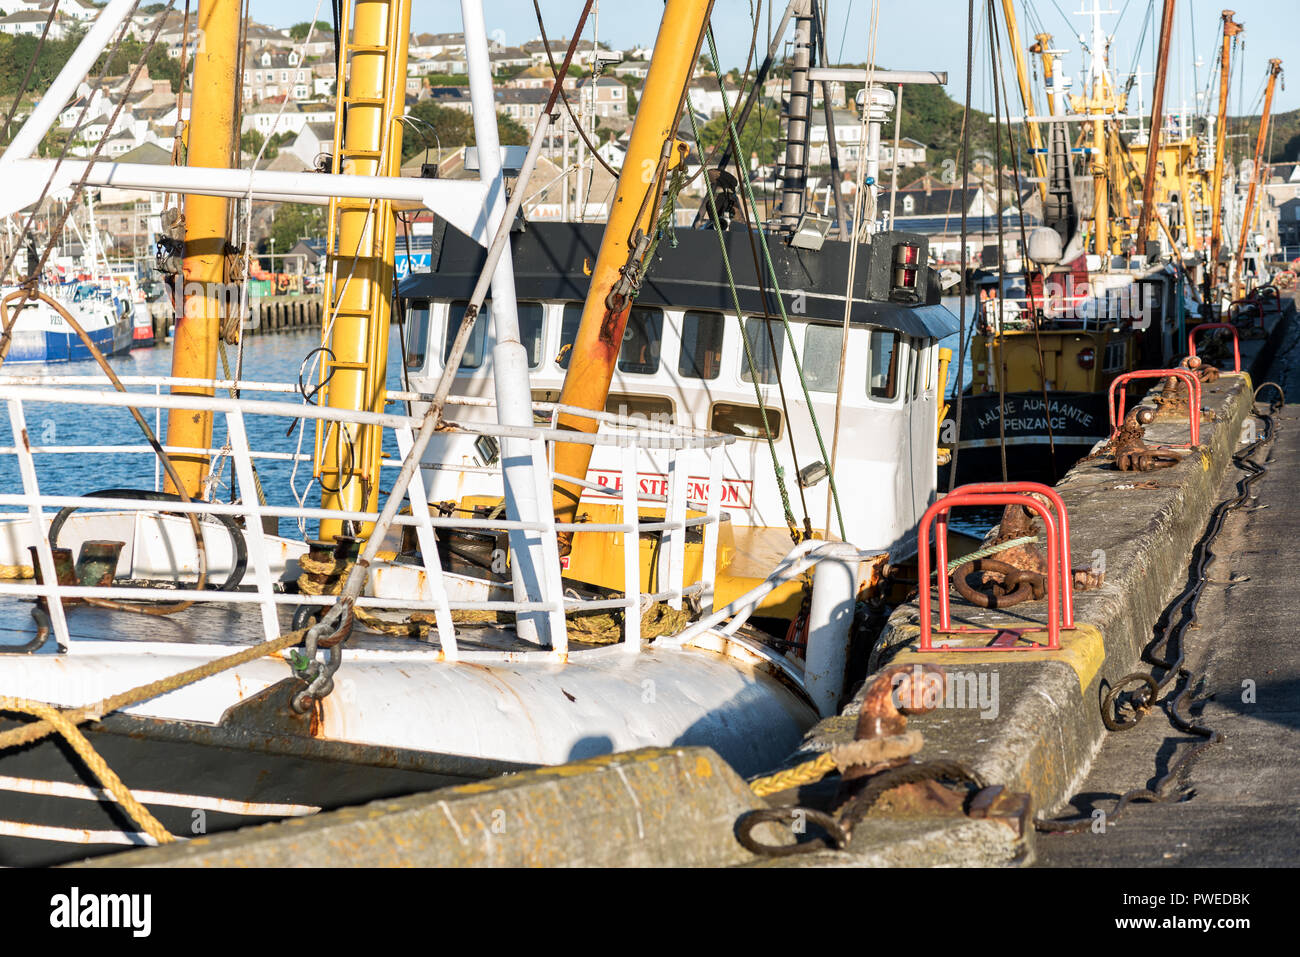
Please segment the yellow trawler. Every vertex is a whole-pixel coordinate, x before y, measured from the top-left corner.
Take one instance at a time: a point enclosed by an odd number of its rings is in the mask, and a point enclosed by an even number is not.
[[[1015,234],[1020,262],[1007,260],[979,282],[970,348],[972,381],[963,399],[957,468],[959,481],[1005,472],[1012,478],[1057,478],[1109,431],[1107,392],[1116,377],[1139,368],[1168,368],[1186,353],[1187,330],[1221,312],[1241,278],[1244,239],[1235,262],[1228,261],[1222,218],[1227,90],[1232,43],[1240,28],[1228,11],[1223,20],[1219,118],[1164,111],[1165,70],[1157,71],[1150,119],[1129,114],[1129,95],[1113,81],[1100,3],[1093,3],[1087,91],[1070,96],[1050,35],[1040,34],[1029,51],[1040,57],[1050,115],[1025,117],[1043,210],[1043,225]],[[1026,114],[1033,114],[1026,59],[1020,49],[1013,4],[1003,3]],[[1173,3],[1166,3],[1158,63],[1167,65]],[[1262,131],[1267,128],[1273,87],[1281,65],[1271,62]]]

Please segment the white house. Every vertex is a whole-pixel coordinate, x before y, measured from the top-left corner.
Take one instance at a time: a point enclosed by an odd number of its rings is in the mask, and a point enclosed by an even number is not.
[[[286,132],[297,134],[309,123],[327,122],[333,124],[335,117],[334,109],[304,111],[292,102],[285,105],[282,113],[280,103],[268,103],[247,109],[243,113],[241,124],[241,134],[253,130],[265,137]]]
[[[927,156],[927,149],[926,145],[912,138],[904,137],[899,140],[899,150],[898,167],[903,168],[924,164]],[[892,166],[894,159],[893,139],[886,141],[882,139],[880,159],[882,166]]]
[[[102,9],[87,0],[60,0],[58,7],[58,14],[73,20],[86,23],[95,19]],[[40,12],[47,16],[55,0],[41,0],[36,6]],[[10,0],[2,4],[4,9],[9,10],[15,8],[15,4]]]
[[[0,32],[12,35],[30,35],[39,36],[44,32],[49,12],[25,11],[11,14],[0,19]],[[50,23],[48,37],[59,41],[67,35],[67,21],[57,14],[54,21]]]
[[[850,111],[834,110],[832,114],[835,143],[839,162],[843,165],[857,162],[862,144],[862,126],[860,118]],[[810,119],[808,129],[808,141],[809,145],[807,161],[812,166],[829,165],[830,153],[824,110],[815,112]]]
[[[597,153],[614,169],[621,169],[626,155],[626,152],[615,143],[612,136],[610,140],[597,149]]]
[[[327,122],[312,122],[304,125],[291,145],[282,150],[291,152],[309,168],[315,168],[317,158],[323,153],[331,153],[333,149],[334,123],[332,119]]]
[[[709,117],[723,114],[723,90],[719,88],[716,82],[711,83],[695,84],[688,88],[689,101],[693,109],[699,114]],[[739,88],[728,85],[725,90],[726,100],[733,113],[738,109],[737,104],[740,94]]]
[[[619,80],[606,76],[599,76],[593,84],[589,76],[580,79],[577,84],[578,101],[581,114],[626,119],[628,115],[627,98],[627,87]]]

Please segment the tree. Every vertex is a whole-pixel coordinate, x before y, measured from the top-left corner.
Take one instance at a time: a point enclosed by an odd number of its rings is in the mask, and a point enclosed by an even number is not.
[[[271,228],[268,235],[258,241],[257,253],[270,253],[270,241],[273,237],[276,254],[287,253],[301,238],[323,238],[326,227],[326,207],[308,204],[284,203],[276,207]],[[273,271],[282,271],[278,261]]]
[[[332,37],[333,31],[333,25],[329,22],[317,20],[313,32],[311,23],[306,21],[295,24],[289,28],[289,36],[296,41],[303,41],[311,30],[315,36],[323,35]]]
[[[273,159],[278,155],[280,147],[290,144],[296,139],[297,134],[287,130],[274,134],[268,139],[255,129],[250,129],[240,136],[240,150],[254,158],[261,151],[263,160]]]
[[[472,117],[463,111],[441,106],[427,100],[417,104],[408,111],[415,123],[404,124],[402,157],[404,161],[429,148],[454,148],[476,144]],[[502,145],[525,145],[529,140],[528,131],[508,116],[498,113],[498,134]]]
[[[242,134],[240,138],[240,150],[245,153],[251,156],[256,156],[261,148],[265,140],[264,136],[258,131],[254,129],[250,129]]]
[[[746,125],[739,130],[740,160],[747,165],[751,155],[757,152],[760,164],[768,164],[775,160],[781,149],[779,121],[774,111],[753,112]],[[711,150],[719,143],[730,138],[725,116],[717,115],[700,129],[701,144],[706,151]]]
[[[146,56],[144,43],[133,37],[125,37],[110,60],[107,53],[101,55],[91,73],[103,72],[109,76],[119,76],[131,74],[143,58],[152,79],[168,79],[173,93],[179,91],[181,80],[179,61],[171,58],[163,45],[153,45]],[[71,55],[70,47],[65,53]]]
[[[629,116],[634,116],[637,109],[638,103],[636,92],[641,82],[631,76],[622,76],[620,78],[627,89],[627,110]]]

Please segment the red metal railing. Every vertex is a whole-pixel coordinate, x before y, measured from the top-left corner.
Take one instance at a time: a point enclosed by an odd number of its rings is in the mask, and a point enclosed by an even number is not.
[[[919,650],[923,652],[992,650],[1005,651],[1059,650],[1060,646],[1060,629],[1074,626],[1072,598],[1068,515],[1059,494],[1048,486],[1030,482],[982,483],[960,487],[932,504],[922,518],[918,532],[918,569],[921,586],[919,595],[921,632]],[[1048,645],[1018,645],[1004,640],[1004,634],[1017,639],[1023,632],[1043,630],[1040,626],[987,628],[951,625],[947,547],[948,513],[955,507],[974,505],[1004,505],[1017,504],[1028,508],[1042,519],[1047,535],[1047,563]],[[932,526],[935,530],[935,560],[940,573],[939,596],[939,631],[948,634],[992,634],[997,636],[992,645],[976,647],[934,646],[930,594],[930,535]],[[1045,505],[1030,493],[1037,493],[1047,498],[1051,506]]]
[[[1117,436],[1124,419],[1127,393],[1119,386],[1136,379],[1177,377],[1187,384],[1189,391],[1189,444],[1158,446],[1165,449],[1192,449],[1200,444],[1199,426],[1202,395],[1200,381],[1193,371],[1183,368],[1157,370],[1137,370],[1121,374],[1110,385],[1108,401],[1112,440]]]
[[[1237,328],[1233,324],[1225,322],[1203,323],[1195,326],[1188,332],[1188,353],[1190,357],[1196,355],[1195,340],[1196,335],[1200,330],[1215,329],[1227,329],[1231,331],[1234,349],[1234,372],[1241,372],[1241,363],[1240,342]]]

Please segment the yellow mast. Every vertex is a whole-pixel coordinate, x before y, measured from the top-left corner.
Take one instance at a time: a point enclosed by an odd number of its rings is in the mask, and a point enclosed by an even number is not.
[[[1241,231],[1233,270],[1234,282],[1234,299],[1243,286],[1241,274],[1247,242],[1251,232],[1250,224],[1254,210],[1257,188],[1262,175],[1262,163],[1276,82],[1282,71],[1281,60],[1276,58],[1269,61],[1269,74],[1262,116],[1258,133],[1254,160],[1253,173],[1241,222]]]
[[[184,201],[185,251],[183,262],[183,305],[175,322],[171,373],[174,377],[215,379],[225,273],[230,201],[226,198],[187,194]],[[202,40],[195,55],[188,140],[187,166],[230,169],[238,135],[235,120],[240,16],[240,0],[200,0],[197,23]],[[212,414],[175,408],[167,413],[166,444],[175,447],[207,451],[212,445]],[[189,497],[200,497],[209,462],[206,451],[174,454],[170,457]],[[212,396],[213,389],[176,386],[172,394]],[[177,492],[169,478],[165,489]]]
[[[1223,24],[1220,66],[1220,81],[1216,135],[1215,165],[1212,177],[1212,225],[1209,261],[1207,265],[1205,303],[1211,303],[1212,291],[1218,279],[1218,265],[1222,241],[1222,189],[1225,172],[1226,126],[1230,71],[1230,52],[1232,40],[1245,28],[1233,20],[1234,10],[1224,10],[1221,15]]]
[[[597,258],[592,270],[590,286],[559,402],[597,412],[604,409],[632,303],[626,285],[619,285],[625,271],[640,269],[637,242],[651,235],[656,206],[666,172],[661,161],[668,157],[681,115],[686,89],[694,70],[713,0],[667,0],[647,77]],[[591,444],[555,443],[555,472],[579,478],[585,477],[592,452]],[[558,521],[573,522],[582,488],[559,480],[553,490],[553,504]],[[559,428],[588,433],[597,431],[596,421],[565,413],[558,418]]]
[[[390,200],[332,199],[329,204],[324,342],[331,352],[323,353],[321,403],[335,408],[383,412],[394,274],[395,226]],[[347,174],[393,176],[400,175],[402,130],[397,118],[404,113],[410,6],[407,0],[343,0],[340,27],[347,38],[340,48],[334,151],[335,170]],[[323,508],[356,511],[377,511],[382,433],[376,427],[342,424],[317,428],[315,474],[321,483]],[[320,539],[327,540],[344,530],[339,520],[321,520]]]
[[[1127,98],[1113,89],[1106,67],[1108,52],[1108,39],[1101,25],[1100,12],[1098,8],[1093,10],[1093,28],[1089,47],[1091,81],[1086,95],[1070,97],[1074,112],[1088,115],[1091,138],[1090,172],[1092,176],[1094,193],[1093,202],[1094,252],[1102,259],[1102,269],[1108,269],[1113,244],[1109,203],[1110,175],[1109,137],[1106,128],[1107,116],[1122,112]]]
[[[1152,214],[1155,201],[1155,190],[1164,120],[1164,96],[1175,5],[1175,0],[1165,0],[1162,14],[1161,29],[1153,94],[1151,121],[1149,131],[1145,170],[1142,183],[1143,195],[1137,238],[1138,252],[1144,254],[1147,242],[1153,238],[1150,228],[1153,220]]]
[[[1052,37],[1049,33],[1040,33],[1035,36],[1036,43],[1030,47],[1030,52],[1040,55],[1043,68],[1044,84],[1047,98],[1048,116],[1055,115],[1055,89],[1053,81],[1054,75],[1054,57],[1051,51]]]
[[[1026,125],[1040,197],[1045,201],[1047,197],[1047,167],[1040,128],[1037,123],[1030,122],[1029,118],[1034,112],[1032,95],[1030,89],[1026,57],[1022,47],[1014,5],[1014,0],[1002,0],[1009,41],[1013,54],[1020,92],[1026,118]]]

